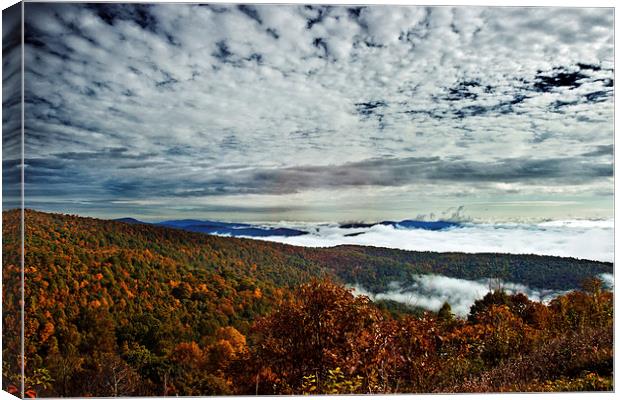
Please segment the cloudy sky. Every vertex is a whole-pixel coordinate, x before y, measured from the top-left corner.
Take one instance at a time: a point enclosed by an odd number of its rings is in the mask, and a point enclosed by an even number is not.
[[[506,220],[536,218],[609,218],[613,211],[613,9],[519,8],[240,6],[77,4],[26,4],[26,9],[26,207],[104,217],[131,216],[151,220],[187,217],[255,221],[284,220],[335,221],[396,219],[420,216],[449,217],[462,205],[461,212],[478,219]],[[17,165],[5,156],[4,167],[7,182]]]

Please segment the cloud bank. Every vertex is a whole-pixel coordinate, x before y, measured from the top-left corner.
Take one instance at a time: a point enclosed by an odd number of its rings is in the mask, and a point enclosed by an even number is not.
[[[421,251],[480,253],[487,252],[548,255],[614,262],[613,220],[572,220],[570,221],[555,221],[539,223],[519,223],[503,224],[481,223],[463,223],[459,227],[436,231],[417,229],[404,229],[391,226],[376,225],[369,228],[343,229],[334,224],[281,224],[276,226],[286,226],[310,232],[306,235],[294,237],[270,237],[262,239],[296,245],[312,247],[327,247],[345,244],[351,244]]]
[[[445,302],[449,303],[453,313],[461,317],[467,316],[471,307],[475,301],[485,296],[493,287],[488,280],[474,281],[430,274],[426,275],[413,276],[414,284],[408,287],[402,287],[396,281],[392,285],[393,289],[386,292],[374,294],[359,286],[352,286],[356,294],[369,296],[372,300],[380,300],[384,299],[391,300],[413,307],[418,307],[437,312]],[[521,284],[507,282],[502,283],[502,287],[508,294],[523,293],[531,300],[546,303],[565,292],[546,290],[535,290]]]

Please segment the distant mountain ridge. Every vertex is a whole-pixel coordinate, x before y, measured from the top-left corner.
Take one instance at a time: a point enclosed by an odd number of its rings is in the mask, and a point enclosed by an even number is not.
[[[232,223],[206,220],[204,221],[188,219],[189,220],[177,220],[163,221],[156,224],[162,226],[177,228],[192,232],[223,235],[255,237],[282,236],[286,237],[303,235],[309,233],[304,231],[286,228],[280,228],[262,227],[244,223]]]
[[[136,224],[148,224],[175,228],[193,232],[222,235],[228,235],[238,237],[259,237],[280,236],[285,237],[300,236],[308,234],[308,231],[298,229],[283,227],[273,227],[263,226],[247,223],[240,223],[206,220],[189,219],[175,220],[169,220],[152,223],[145,222],[129,217],[114,219],[114,221]],[[444,230],[461,227],[462,223],[441,220],[435,221],[405,220],[400,221],[384,221],[373,223],[343,223],[338,226],[343,229],[351,229],[370,228],[377,225],[390,226],[399,229],[417,229],[435,231]],[[353,236],[358,235],[361,233],[352,233],[345,236]]]
[[[435,231],[461,227],[462,223],[441,220],[435,221],[411,220],[403,220],[401,221],[383,221],[375,223],[353,223],[341,224],[340,228],[346,229],[369,228],[377,225],[392,226],[396,228],[417,229],[428,230]]]
[[[142,224],[148,224],[148,223],[138,220],[134,218],[128,217],[124,217],[126,218],[122,218],[114,219],[114,221],[127,223]]]
[[[238,237],[258,237],[281,236],[287,237],[307,234],[308,232],[300,230],[287,228],[264,227],[245,223],[234,223],[218,221],[189,219],[177,220],[170,220],[153,223],[149,223],[138,220],[134,218],[127,217],[116,219],[113,221],[135,224],[146,224],[166,227],[180,229],[191,232],[221,235],[228,235]]]

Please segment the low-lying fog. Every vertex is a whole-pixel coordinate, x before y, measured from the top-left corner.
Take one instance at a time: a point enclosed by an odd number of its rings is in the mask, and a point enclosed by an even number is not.
[[[613,233],[614,227],[613,220],[568,220],[536,223],[485,223],[457,222],[440,229],[407,228],[398,224],[379,224],[368,226],[357,224],[342,225],[333,223],[285,223],[262,225],[269,228],[277,227],[294,229],[309,233],[296,236],[277,236],[253,237],[257,239],[311,247],[328,247],[345,244],[362,245],[421,251],[483,253],[488,252],[558,256],[612,262],[614,253]],[[481,298],[493,288],[488,279],[473,281],[437,275],[422,275],[413,277],[415,283],[406,287],[395,281],[387,292],[371,294],[364,287],[352,285],[356,294],[368,295],[373,300],[389,299],[408,305],[436,311],[446,302],[450,304],[453,312],[460,316],[466,316],[475,300]],[[534,289],[518,283],[506,282],[501,285],[509,293],[525,293],[531,300],[546,302],[566,292],[541,289]],[[612,274],[600,274],[605,286],[613,290],[614,279]]]
[[[310,233],[304,235],[288,237],[272,236],[258,239],[311,247],[326,247],[347,244],[365,245],[409,250],[447,252],[451,251],[472,253],[491,252],[547,255],[579,258],[600,261],[613,261],[613,220],[573,220],[545,222],[533,224],[517,223],[492,224],[488,223],[462,223],[455,227],[439,230],[409,229],[387,225],[375,225],[370,227],[345,229],[337,224],[280,223],[276,226],[299,229]]]
[[[375,225],[370,227],[345,229],[336,224],[281,224],[277,225],[307,231],[306,235],[287,237],[272,236],[259,239],[312,247],[323,247],[347,244],[367,245],[408,250],[446,252],[450,251],[471,253],[492,252],[547,255],[579,258],[601,261],[613,261],[613,220],[572,220],[546,222],[533,224],[517,223],[488,224],[464,223],[443,230],[409,229],[388,225]],[[357,294],[364,294],[376,300],[389,299],[408,305],[436,311],[447,301],[456,315],[466,316],[475,300],[482,298],[491,288],[488,279],[473,281],[437,275],[423,275],[414,277],[415,284],[404,288],[395,281],[389,291],[372,295],[364,287],[352,286]],[[533,300],[547,302],[564,292],[528,288],[521,284],[506,282],[501,285],[509,293],[521,292]],[[601,278],[607,287],[613,289],[613,274],[601,274]]]
[[[468,314],[471,306],[476,300],[480,299],[493,288],[495,288],[495,284],[488,279],[474,281],[443,276],[429,274],[414,276],[414,284],[403,288],[399,282],[392,283],[389,291],[383,293],[373,294],[360,286],[352,285],[355,294],[368,296],[373,300],[380,300],[384,299],[396,301],[405,305],[419,307],[437,312],[445,302],[449,303],[454,314],[463,317]],[[547,303],[559,295],[566,293],[561,291],[543,290],[535,290],[521,284],[506,282],[500,285],[508,294],[523,293],[531,300]],[[608,288],[613,289],[613,276],[609,274],[601,274],[600,277]]]

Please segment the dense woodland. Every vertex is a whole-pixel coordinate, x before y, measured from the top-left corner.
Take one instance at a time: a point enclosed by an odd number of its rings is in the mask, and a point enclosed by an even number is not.
[[[613,298],[593,276],[612,272],[612,264],[551,257],[530,256],[443,254],[345,246],[328,249],[310,249],[252,240],[216,237],[166,228],[31,211],[26,211],[25,256],[25,363],[27,396],[83,396],[366,393],[613,390]],[[437,313],[413,311],[391,302],[374,303],[364,296],[354,296],[343,284],[353,282],[378,292],[393,280],[407,282],[411,274],[429,272],[462,278],[498,277],[514,282],[555,289],[582,288],[557,298],[547,305],[531,301],[521,294],[510,295],[498,290],[475,302],[466,319],[455,318],[447,304]],[[3,212],[3,390],[15,391],[19,384],[19,298],[19,211]]]
[[[563,291],[579,288],[584,279],[604,273],[613,273],[613,264],[568,258],[533,255],[520,255],[489,253],[472,254],[447,252],[443,253],[409,251],[375,247],[345,245],[326,249],[310,249],[301,251],[306,259],[312,260],[325,267],[345,282],[358,284],[375,293],[387,291],[391,282],[399,282],[405,286],[412,282],[412,275],[432,273],[461,279],[476,280],[483,278],[499,279],[508,282],[518,283],[534,288]]]

